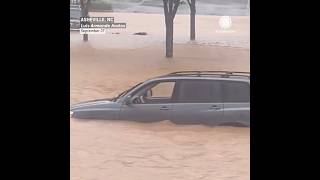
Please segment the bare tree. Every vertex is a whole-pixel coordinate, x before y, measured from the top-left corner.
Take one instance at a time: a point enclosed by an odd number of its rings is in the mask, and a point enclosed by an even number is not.
[[[91,2],[91,0],[80,0],[81,11],[82,13],[82,17],[89,17],[89,9]],[[88,34],[83,34],[83,41],[88,41]]]
[[[195,19],[196,9],[195,0],[187,0],[188,4],[190,8],[190,40],[195,40]]]
[[[180,3],[180,0],[163,0],[164,6],[165,21],[166,29],[166,57],[172,57],[173,55],[173,21],[177,11],[178,7]]]

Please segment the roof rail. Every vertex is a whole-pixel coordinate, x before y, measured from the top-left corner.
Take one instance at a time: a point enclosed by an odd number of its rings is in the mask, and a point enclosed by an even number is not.
[[[245,72],[227,71],[179,71],[177,72],[173,72],[169,74],[166,75],[169,76],[202,76],[217,75],[221,75],[222,77],[237,76],[241,76],[250,77],[250,72]]]

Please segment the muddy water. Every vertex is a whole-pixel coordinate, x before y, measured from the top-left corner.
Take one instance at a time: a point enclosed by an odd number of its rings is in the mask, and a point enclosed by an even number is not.
[[[81,120],[71,119],[71,180],[102,180],[106,179],[121,180],[136,180],[189,179],[220,179],[245,180],[249,179],[249,156],[250,152],[249,145],[249,128],[223,127],[207,127],[200,125],[176,125],[167,121],[147,124],[133,122],[115,121]]]

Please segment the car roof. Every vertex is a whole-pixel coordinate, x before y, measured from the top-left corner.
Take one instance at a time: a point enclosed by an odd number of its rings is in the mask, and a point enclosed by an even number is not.
[[[185,79],[192,80],[222,80],[241,81],[250,81],[250,73],[248,72],[243,72],[225,71],[182,71],[178,72],[174,72],[166,75],[159,76],[148,80],[181,80]]]

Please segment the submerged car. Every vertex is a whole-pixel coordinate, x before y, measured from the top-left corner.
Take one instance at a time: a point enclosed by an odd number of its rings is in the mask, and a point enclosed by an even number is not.
[[[71,106],[70,114],[72,118],[87,119],[131,120],[149,122],[165,120],[170,120],[175,123],[192,124],[223,125],[234,124],[244,126],[250,126],[250,74],[245,72],[211,71],[182,71],[168,74],[150,79],[131,88],[123,92],[117,97],[109,99],[103,99],[84,102]]]

